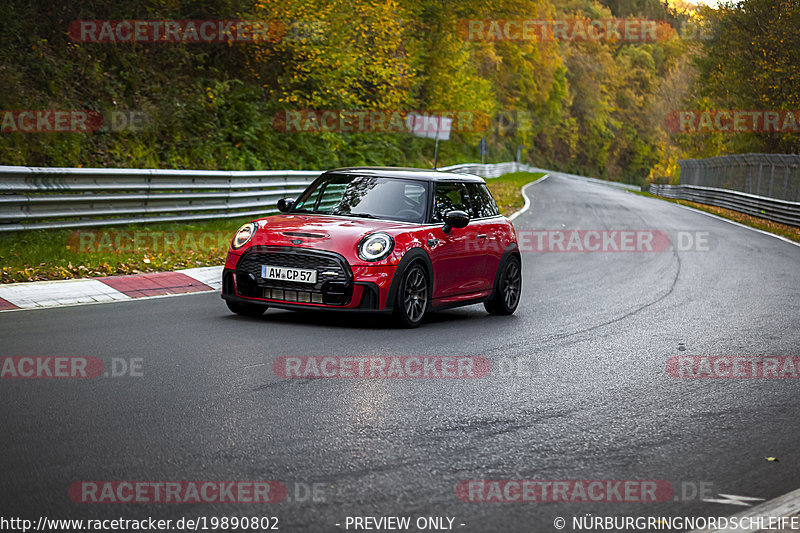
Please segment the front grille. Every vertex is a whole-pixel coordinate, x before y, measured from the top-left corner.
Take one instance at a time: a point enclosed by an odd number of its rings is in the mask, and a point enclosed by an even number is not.
[[[346,261],[338,254],[313,250],[281,247],[251,247],[239,260],[236,267],[237,290],[240,296],[306,303],[321,303],[329,305],[346,305],[352,297],[353,286],[352,273]],[[312,284],[293,281],[262,279],[261,274],[261,265],[266,265],[317,270],[317,282]]]

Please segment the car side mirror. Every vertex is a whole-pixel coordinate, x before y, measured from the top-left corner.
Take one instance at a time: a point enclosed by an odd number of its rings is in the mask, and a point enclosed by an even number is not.
[[[296,200],[289,198],[283,198],[277,201],[277,206],[278,210],[283,213],[290,211],[294,204]]]
[[[446,213],[444,219],[444,225],[441,230],[446,234],[449,234],[452,228],[463,228],[468,225],[470,218],[466,212],[458,210],[454,210]]]

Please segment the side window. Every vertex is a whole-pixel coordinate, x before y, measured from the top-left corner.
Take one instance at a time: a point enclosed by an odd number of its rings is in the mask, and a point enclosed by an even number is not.
[[[452,182],[439,182],[435,184],[433,219],[436,222],[443,222],[445,214],[452,210],[460,210],[465,211],[471,215],[472,211],[470,207],[469,196],[467,189],[464,183]]]
[[[295,204],[294,209],[298,211],[304,209],[309,211],[314,210],[317,201],[320,195],[324,188],[323,182],[319,182],[314,189],[310,191],[305,199],[300,200]]]
[[[339,183],[332,181],[326,185],[321,193],[321,197],[315,200],[316,211],[330,212],[339,205],[343,200],[343,196],[348,190],[348,183]]]
[[[486,185],[478,183],[469,183],[468,187],[473,207],[473,212],[469,214],[475,218],[493,217],[499,214],[498,208]]]

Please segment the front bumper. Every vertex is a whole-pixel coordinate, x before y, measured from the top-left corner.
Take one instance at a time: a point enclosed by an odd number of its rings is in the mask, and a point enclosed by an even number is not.
[[[231,301],[262,304],[280,308],[379,311],[388,310],[386,305],[389,289],[396,266],[391,265],[373,266],[350,266],[342,256],[333,252],[293,247],[267,246],[252,246],[236,258],[229,255],[222,277],[222,298]],[[317,270],[317,283],[312,284],[280,280],[269,280],[261,277],[261,268],[263,264]]]

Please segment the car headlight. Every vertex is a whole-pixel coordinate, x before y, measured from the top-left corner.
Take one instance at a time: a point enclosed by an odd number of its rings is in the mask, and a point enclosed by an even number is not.
[[[251,222],[243,225],[239,229],[236,233],[232,241],[232,248],[236,249],[240,248],[250,241],[256,231],[258,227],[256,223]]]
[[[388,256],[393,251],[394,243],[393,238],[389,235],[385,233],[373,233],[363,238],[359,244],[358,249],[358,255],[363,260],[372,262],[381,260]]]

